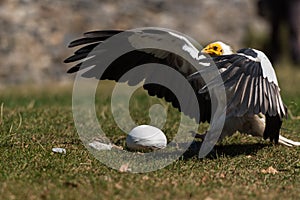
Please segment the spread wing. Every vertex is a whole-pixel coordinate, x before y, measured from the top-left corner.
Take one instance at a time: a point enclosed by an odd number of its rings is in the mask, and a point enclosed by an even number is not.
[[[241,49],[235,54],[216,57],[214,59],[216,65],[219,69],[223,69],[221,75],[222,76],[227,93],[228,105],[227,112],[231,115],[239,117],[249,114],[250,115],[261,113],[270,116],[278,116],[281,118],[287,115],[287,110],[281,98],[278,83],[275,72],[268,58],[260,51],[252,49]]]
[[[250,115],[262,113],[266,116],[266,124],[263,136],[265,140],[268,138],[278,144],[280,130],[282,123],[282,118],[287,116],[287,109],[282,100],[280,95],[280,91],[276,75],[271,63],[265,55],[265,54],[258,50],[247,48],[249,49],[241,49],[235,54],[217,57],[213,59],[220,70],[224,83],[227,96],[227,116],[242,117],[246,115]]]
[[[68,73],[83,71],[82,76],[89,78],[93,77],[102,80],[107,79],[122,82],[128,82],[129,85],[136,85],[143,81],[145,81],[143,86],[151,96],[155,96],[163,98],[184,113],[198,121],[209,121],[211,114],[211,104],[208,93],[198,94],[198,90],[204,86],[204,80],[200,77],[196,80],[192,80],[188,82],[192,88],[192,94],[185,90],[180,82],[176,81],[172,81],[172,77],[168,77],[169,73],[159,73],[161,65],[168,66],[170,69],[178,71],[185,80],[191,74],[204,67],[198,63],[200,58],[205,58],[193,44],[195,42],[187,36],[165,29],[153,29],[151,30],[124,31],[114,30],[110,30],[94,31],[85,33],[83,38],[78,39],[70,43],[69,47],[84,46],[75,51],[74,54],[65,60],[66,63],[79,61],[77,64],[69,69]],[[159,84],[152,83],[149,80],[154,76],[159,76],[160,79],[167,79],[172,82],[172,86],[176,88],[176,91],[181,91],[185,97],[187,106],[183,109],[175,95],[169,88]],[[136,67],[144,64],[152,64],[141,74],[124,79],[122,76]],[[198,117],[199,113],[195,114],[193,110],[196,110],[188,105],[191,95],[196,95],[200,112],[200,118]],[[195,65],[191,64],[191,60],[199,64]],[[171,44],[168,51],[166,43]]]

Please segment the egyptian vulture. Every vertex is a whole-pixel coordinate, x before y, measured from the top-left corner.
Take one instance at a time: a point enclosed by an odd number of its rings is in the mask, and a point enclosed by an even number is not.
[[[263,52],[251,48],[242,49],[234,53],[231,47],[221,42],[216,42],[209,45],[200,51],[197,48],[193,39],[187,36],[177,32],[165,29],[156,29],[151,31],[143,30],[132,30],[128,31],[108,30],[93,31],[84,33],[84,37],[73,41],[69,45],[69,47],[85,46],[80,48],[71,56],[63,62],[68,63],[79,61],[77,64],[69,69],[67,73],[72,73],[80,71],[84,71],[81,76],[89,78],[95,78],[103,80],[110,80],[119,81],[123,74],[140,65],[150,63],[154,63],[166,65],[180,73],[190,84],[197,97],[200,113],[199,118],[192,116],[187,109],[181,108],[175,95],[166,87],[156,84],[144,84],[143,87],[147,90],[149,95],[163,98],[184,113],[194,118],[199,122],[210,122],[212,114],[211,103],[208,89],[208,85],[218,87],[213,78],[208,83],[204,81],[201,71],[209,70],[209,66],[213,60],[224,82],[226,94],[227,102],[225,123],[219,140],[232,135],[237,131],[266,139],[270,139],[271,142],[280,143],[289,146],[299,146],[300,144],[284,137],[279,134],[281,127],[283,118],[287,117],[287,110],[281,98],[278,83],[275,72],[270,62]],[[153,43],[168,40],[177,44],[178,48],[175,49],[178,54],[153,47],[145,48],[138,48],[136,42],[132,42],[130,38],[135,36],[139,38],[138,42],[142,43],[148,40]],[[97,60],[102,56],[107,55],[107,51],[118,51],[120,45],[129,45],[131,50],[118,57],[104,70],[102,64]],[[124,44],[116,42],[114,49],[106,49],[105,44],[110,39],[122,33],[127,37]],[[130,85],[136,85],[151,76],[151,70],[146,72],[140,77],[135,77],[135,81],[129,80],[125,80]],[[195,69],[192,65],[183,58],[181,54],[188,55],[198,63],[199,67]]]

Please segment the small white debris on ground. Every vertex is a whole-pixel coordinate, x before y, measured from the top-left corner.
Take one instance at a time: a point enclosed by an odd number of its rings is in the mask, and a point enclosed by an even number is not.
[[[106,150],[111,150],[113,146],[111,143],[107,144],[103,143],[100,142],[95,140],[95,141],[92,142],[88,144],[89,146],[90,147],[94,149],[99,151]]]
[[[65,154],[66,154],[66,149],[62,148],[60,148],[54,147],[56,148],[52,148],[52,152],[56,153]]]

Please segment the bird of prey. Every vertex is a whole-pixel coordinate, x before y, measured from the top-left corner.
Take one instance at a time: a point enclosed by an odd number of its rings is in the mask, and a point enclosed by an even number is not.
[[[261,137],[265,139],[269,138],[276,143],[280,143],[289,146],[299,146],[300,142],[295,142],[286,138],[279,134],[282,123],[282,119],[287,116],[287,109],[282,100],[280,94],[280,90],[275,72],[270,61],[264,53],[258,50],[250,48],[239,49],[235,54],[232,48],[228,45],[220,41],[216,41],[207,45],[201,52],[211,55],[214,61],[221,73],[225,85],[228,103],[227,106],[227,121],[221,137],[231,135],[237,130],[241,132]]]
[[[143,85],[144,89],[148,90],[149,95],[163,98],[184,113],[194,118],[199,122],[209,122],[212,115],[211,102],[208,90],[209,86],[218,87],[218,83],[213,79],[205,83],[202,72],[209,71],[211,62],[214,62],[224,82],[227,100],[226,115],[225,123],[219,140],[232,135],[237,131],[266,139],[270,139],[271,142],[280,143],[289,146],[299,146],[300,144],[284,137],[279,134],[282,123],[282,119],[287,116],[287,110],[281,99],[277,78],[273,68],[267,57],[260,51],[253,49],[242,49],[234,53],[229,46],[221,42],[216,42],[209,45],[200,51],[196,46],[193,39],[183,34],[166,29],[156,29],[151,31],[141,30],[132,30],[123,32],[119,30],[105,30],[93,31],[85,33],[83,38],[75,40],[69,44],[69,48],[84,45],[76,51],[68,58],[63,62],[68,63],[79,61],[77,64],[69,69],[67,73],[74,73],[80,71],[84,71],[81,76],[90,78],[94,77],[102,80],[110,80],[119,81],[123,74],[140,65],[150,63],[154,63],[166,65],[180,73],[191,85],[197,98],[200,113],[198,118],[189,112],[189,109],[182,108],[173,92],[162,85],[152,83]],[[119,56],[104,69],[101,62],[96,59],[102,56],[108,55],[105,45],[108,40],[122,33],[128,38],[138,35],[141,43],[150,38],[153,40],[157,39],[158,44],[163,40],[168,40],[177,44],[175,51],[187,55],[198,63],[199,67],[196,68],[181,56],[173,52],[166,51],[159,48],[152,47],[146,48],[138,48],[137,44],[129,39],[125,43],[130,46],[131,51]],[[147,71],[140,77],[135,77],[135,81],[129,80],[125,80],[130,85],[136,85],[146,79],[150,79],[152,71]],[[121,47],[122,43],[115,42],[115,52]],[[177,84],[179,88],[181,84]]]

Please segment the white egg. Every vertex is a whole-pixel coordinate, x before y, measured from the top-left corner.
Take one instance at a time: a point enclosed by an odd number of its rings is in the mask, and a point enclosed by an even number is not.
[[[167,139],[165,135],[160,129],[153,126],[147,125],[141,125],[132,129],[128,134],[126,139],[126,143],[128,148],[134,150],[145,150],[162,149],[166,147],[167,143]]]

